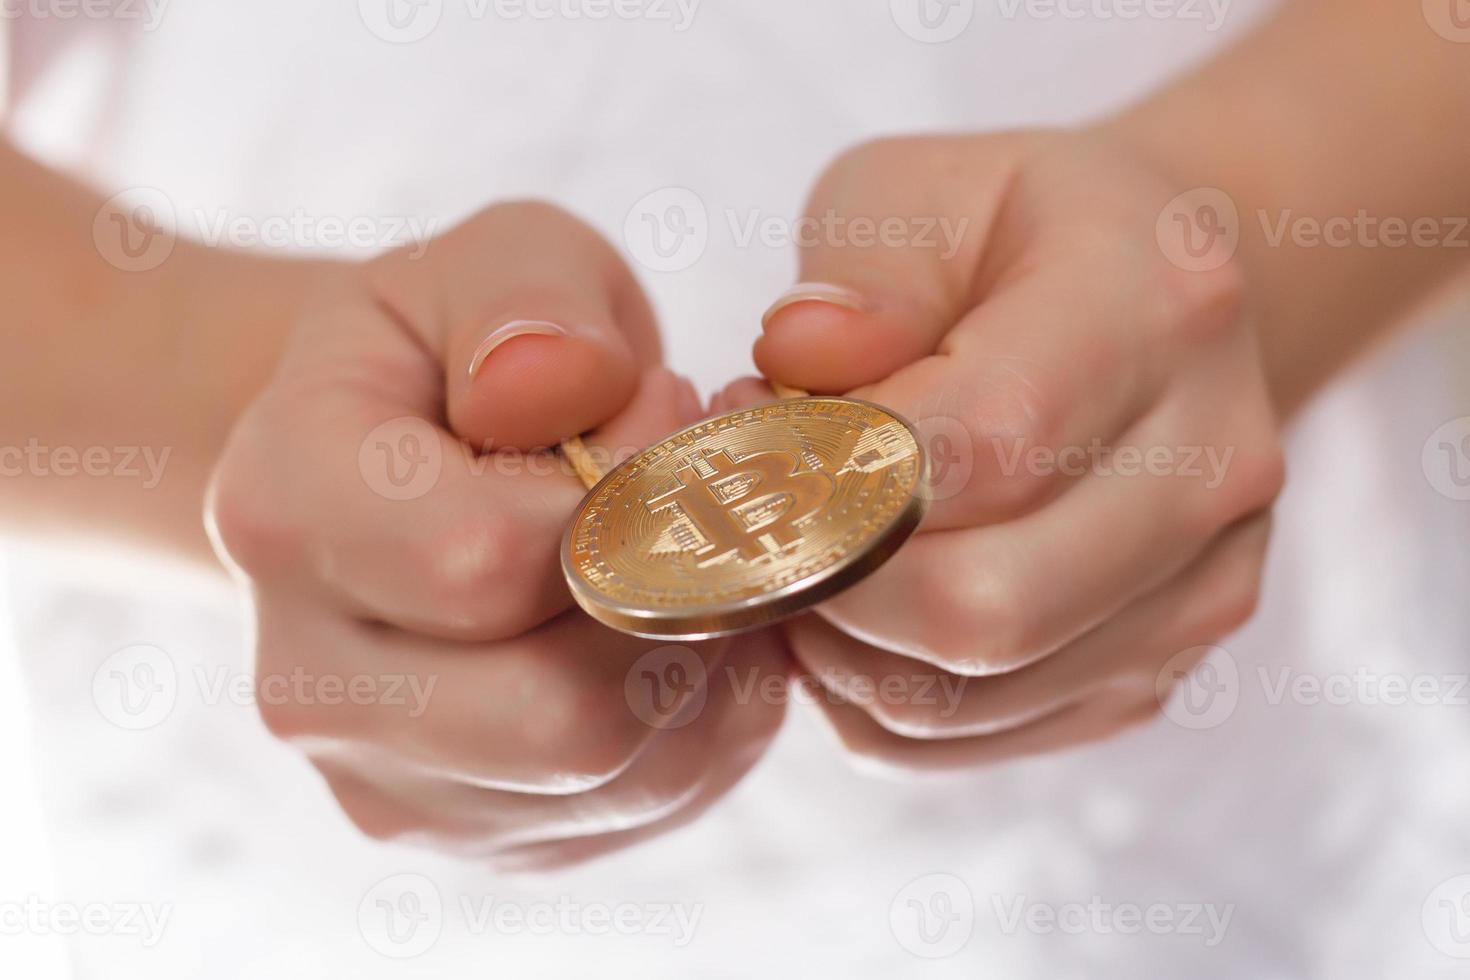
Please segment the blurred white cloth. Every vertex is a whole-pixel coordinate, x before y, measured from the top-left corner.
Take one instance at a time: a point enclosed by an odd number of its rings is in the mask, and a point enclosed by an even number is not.
[[[962,776],[892,784],[854,774],[798,708],[771,754],[731,798],[689,829],[581,870],[520,880],[359,838],[301,757],[269,740],[246,704],[207,705],[197,678],[244,670],[248,638],[235,601],[169,572],[112,574],[78,557],[22,553],[11,577],[61,892],[67,899],[168,904],[173,915],[156,947],[117,935],[72,942],[79,977],[218,977],[722,976],[1301,977],[1464,976],[1465,965],[1436,949],[1436,887],[1470,870],[1470,784],[1462,777],[1470,730],[1466,708],[1270,703],[1278,673],[1462,675],[1470,668],[1470,505],[1437,493],[1420,465],[1425,440],[1444,422],[1470,413],[1468,332],[1452,321],[1416,334],[1342,383],[1298,426],[1262,616],[1226,645],[1240,681],[1228,721],[1198,732],[1165,720],[1106,745]],[[445,226],[497,197],[547,196],[585,216],[618,243],[634,204],[665,187],[693,190],[710,215],[709,247],[693,267],[669,274],[640,269],[669,334],[670,362],[709,390],[750,369],[748,352],[763,307],[792,280],[791,251],[739,244],[728,216],[795,216],[819,167],[845,145],[876,134],[1075,122],[1124,103],[1246,28],[1263,5],[1234,3],[1220,32],[1190,20],[1008,16],[1012,3],[974,4],[971,26],[950,43],[924,44],[899,29],[907,1],[759,0],[700,5],[688,30],[658,20],[508,19],[467,0],[429,0],[439,25],[419,43],[389,44],[366,28],[377,3],[197,0],[168,7],[158,24],[17,22],[15,135],[38,154],[83,170],[106,190],[162,188],[179,215],[413,215]],[[689,942],[652,930],[629,936],[477,930],[473,911],[488,897],[525,910],[544,902],[588,909],[671,904],[700,917]],[[171,714],[148,731],[120,732],[93,703],[93,676],[115,651],[140,643],[167,650],[179,689]],[[1011,927],[1018,907],[1208,906],[1231,917],[1217,946],[1203,912],[1193,931],[1126,934],[1105,911],[1100,928]],[[432,941],[416,960],[383,956],[384,938],[362,928],[398,874],[429,882],[445,908],[415,941]],[[922,932],[914,908],[951,916],[948,934]],[[922,959],[965,937],[949,959]]]

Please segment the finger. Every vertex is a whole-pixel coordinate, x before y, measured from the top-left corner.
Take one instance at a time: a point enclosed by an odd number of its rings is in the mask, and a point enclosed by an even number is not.
[[[886,730],[912,739],[970,738],[1012,730],[1047,716],[1100,692],[1128,684],[1139,690],[1153,689],[1160,668],[1178,651],[1217,641],[1243,624],[1255,609],[1271,521],[1261,516],[1229,529],[1185,573],[1057,653],[1015,673],[989,678],[967,678],[935,672],[937,668],[864,644],[811,616],[788,625],[792,648],[802,665],[834,693],[841,694],[853,677],[867,678],[866,691],[896,691],[904,697],[866,697],[859,704]]]
[[[914,740],[888,731],[857,706],[842,704],[821,706],[821,712],[837,742],[857,767],[873,775],[905,775],[916,772],[947,772],[997,764],[1031,756],[1050,755],[1110,738],[1155,718],[1158,706],[1153,694],[1124,689],[1080,702],[1025,726],[991,736],[935,741]]]
[[[1139,316],[1133,298],[1122,293],[1111,271],[1094,263],[1084,272],[1037,274],[997,290],[963,318],[941,342],[935,354],[904,367],[878,383],[852,391],[852,395],[890,408],[914,422],[930,453],[932,498],[926,529],[934,530],[1014,519],[1049,502],[1087,473],[1094,457],[1157,405],[1164,393],[1164,372],[1158,351],[1119,343],[1115,322]]]
[[[659,645],[612,631],[575,612],[506,643],[469,646],[356,623],[323,613],[309,602],[276,593],[262,603],[257,630],[257,674],[261,678],[331,677],[334,689],[355,684],[378,697],[316,697],[316,686],[287,685],[259,699],[263,721],[277,737],[304,745],[317,757],[350,759],[366,751],[374,760],[394,760],[407,770],[486,789],[549,795],[580,794],[612,781],[632,764],[658,730],[652,722],[671,717],[703,697],[709,676],[729,647],[728,640],[681,647],[692,666],[677,681],[656,687],[628,683],[629,673]]]
[[[754,353],[757,366],[771,379],[818,393],[839,393],[880,380],[899,368],[931,353],[964,309],[970,281],[1004,181],[972,177],[915,181],[914,173],[956,173],[945,162],[964,141],[946,137],[869,143],[842,155],[817,183],[808,203],[800,243],[800,282],[769,309]]]
[[[673,432],[693,424],[705,416],[705,411],[691,381],[659,366],[644,372],[631,402],[607,423],[588,433],[584,440],[598,463],[606,470],[618,465]],[[563,468],[569,472],[571,466],[568,462]]]
[[[517,870],[549,870],[591,860],[632,846],[690,824],[718,803],[762,758],[778,732],[785,715],[785,680],[790,668],[789,656],[778,633],[768,631],[743,637],[740,645],[720,668],[721,677],[714,679],[711,696],[722,701],[718,723],[705,727],[692,760],[680,758],[669,767],[684,766],[687,772],[685,799],[669,813],[631,827],[625,825],[597,834],[553,839],[552,835],[540,834],[541,842],[514,847],[497,855],[496,866]],[[640,779],[650,778],[661,765],[650,750],[622,780],[636,799]],[[691,747],[667,740],[671,759],[677,756],[681,747],[688,756]],[[781,696],[773,699],[765,696],[772,682],[780,682]]]
[[[1087,473],[1096,456],[1156,405],[1163,392],[1163,373],[1157,351],[1117,345],[1112,320],[1133,316],[1134,298],[1119,288],[1119,276],[1093,262],[1080,273],[1034,275],[999,289],[962,318],[931,350],[903,362],[877,382],[851,390],[851,395],[887,407],[913,422],[930,459],[928,531],[1015,519],[1049,502]],[[744,385],[728,388],[727,399],[754,398],[755,390]],[[771,377],[785,381],[791,375],[772,372]],[[851,347],[833,338],[838,350]]]
[[[872,644],[962,674],[976,676],[1011,672],[1049,655],[1107,620],[1181,571],[1226,527],[1267,508],[1282,484],[1281,460],[1268,437],[1234,449],[1216,473],[1179,468],[1157,473],[1121,469],[1089,476],[1046,508],[1005,524],[916,536],[876,573],[819,609],[832,624]],[[1138,447],[1179,445],[1178,433],[1192,431],[1173,406],[1155,415],[1124,441]],[[1225,431],[1247,432],[1227,418]]]
[[[498,869],[511,872],[540,873],[560,870],[586,863],[626,850],[694,823],[728,795],[753,768],[775,734],[775,729],[766,734],[759,734],[751,742],[752,751],[716,763],[701,781],[690,801],[671,814],[640,827],[513,848],[496,854],[493,861]]]
[[[587,431],[611,419],[632,397],[639,372],[659,360],[659,348],[652,312],[632,275],[610,245],[582,222],[555,207],[537,202],[495,206],[432,243],[424,257],[398,252],[382,265],[375,279],[384,304],[431,344],[444,363],[448,420],[453,431],[474,446],[546,447]]]
[[[1015,243],[971,235],[955,259],[947,262],[922,249],[813,248],[805,251],[835,277],[876,276],[910,296],[910,304],[943,313],[904,312],[901,323],[880,324],[871,302],[832,292],[825,301],[809,291],[779,302],[756,349],[757,364],[771,380],[823,393],[847,393],[892,408],[916,423],[947,482],[936,486],[926,528],[958,527],[1013,518],[1042,505],[1086,472],[1087,453],[1134,425],[1164,395],[1166,362],[1185,335],[1209,357],[1212,337],[1221,358],[1240,354],[1226,349],[1231,333],[1217,328],[1238,321],[1241,290],[1228,271],[1206,277],[1182,275],[1153,256],[1141,258],[1124,249],[1098,248],[1095,232],[1062,221],[1037,232],[1024,251]],[[860,196],[871,210],[913,215],[932,193],[895,179],[889,187],[876,186],[879,174],[946,149],[951,144],[920,141],[858,155],[858,164],[839,164],[832,197]],[[996,200],[966,201],[966,191],[940,183],[943,201],[988,230],[996,215]],[[1003,190],[1005,180],[986,182]]]
[[[736,650],[713,678],[708,698],[675,729],[661,730],[618,778],[573,795],[540,795],[487,789],[390,763],[375,762],[367,769],[330,760],[318,763],[349,816],[369,836],[431,845],[473,857],[496,857],[499,866],[564,864],[599,852],[622,847],[692,819],[738,781],[762,753],[778,729],[784,712],[782,702],[742,699],[723,671],[748,675],[760,691],[767,676],[782,676],[788,667],[780,646],[758,641]]]
[[[559,548],[563,529],[585,491],[564,461],[547,452],[475,454],[446,432],[423,419],[432,386],[422,381],[422,357],[385,315],[365,305],[339,308],[317,325],[322,338],[310,350],[331,349],[341,334],[351,332],[359,357],[374,365],[375,377],[340,370],[332,357],[292,365],[237,426],[211,495],[212,525],[223,548],[248,572],[286,578],[358,616],[449,639],[490,640],[517,635],[571,606],[560,571]],[[596,458],[605,465],[696,419],[698,403],[688,383],[657,367],[644,373],[630,406],[587,440]],[[408,361],[419,372],[396,366],[395,357]]]
[[[773,392],[768,382],[761,378],[745,377],[731,382],[715,394],[711,401],[711,409],[714,414],[723,414],[740,410],[760,404],[777,400],[778,396]]]

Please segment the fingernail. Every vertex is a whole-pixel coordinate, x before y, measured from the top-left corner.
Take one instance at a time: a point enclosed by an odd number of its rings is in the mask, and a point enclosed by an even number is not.
[[[773,317],[785,309],[796,304],[806,302],[823,302],[863,313],[870,312],[872,307],[864,298],[854,291],[838,285],[814,282],[797,284],[780,297],[765,313],[762,321],[763,327],[768,326]]]
[[[485,338],[474,352],[469,367],[469,375],[471,380],[477,377],[485,362],[493,351],[508,341],[518,337],[532,335],[554,337],[562,337],[569,336],[569,330],[559,325],[548,321],[518,320],[509,322],[495,329]]]

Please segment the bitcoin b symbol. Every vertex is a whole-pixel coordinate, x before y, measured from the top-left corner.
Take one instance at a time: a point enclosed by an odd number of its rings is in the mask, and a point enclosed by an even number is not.
[[[833,481],[825,474],[801,469],[801,463],[792,453],[777,451],[759,453],[737,461],[724,449],[677,470],[678,487],[647,502],[651,513],[658,514],[676,507],[694,524],[706,543],[695,552],[700,569],[724,560],[733,553],[743,560],[753,561],[802,541],[802,535],[795,525],[824,507],[834,491]]]

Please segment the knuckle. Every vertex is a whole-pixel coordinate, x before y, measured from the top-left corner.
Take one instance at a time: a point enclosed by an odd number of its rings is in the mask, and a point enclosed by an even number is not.
[[[1286,463],[1283,451],[1273,443],[1267,448],[1259,449],[1244,456],[1239,464],[1238,477],[1241,487],[1241,503],[1245,511],[1261,510],[1274,502],[1284,488],[1286,477]]]
[[[550,699],[549,709],[535,726],[537,730],[531,737],[531,754],[537,768],[551,785],[572,793],[584,793],[606,785],[626,771],[652,736],[654,730],[638,720],[627,704],[623,692],[592,686],[581,691]]]
[[[868,139],[852,145],[840,152],[829,166],[823,178],[841,178],[856,173],[863,173],[897,163],[908,161],[912,156],[914,141],[904,137],[887,136]]]
[[[485,716],[471,710],[439,714],[427,735],[429,752],[471,778],[502,788],[555,796],[576,796],[601,788],[626,772],[655,731],[638,720],[625,699],[621,679],[592,676],[578,669],[578,676],[550,671],[541,651],[527,650],[520,652],[506,651],[500,686],[518,701],[510,717],[499,718],[492,728],[503,735],[487,737]]]
[[[476,628],[498,619],[504,609],[518,605],[520,586],[527,580],[526,567],[532,556],[539,553],[524,522],[506,513],[488,512],[450,523],[441,531],[428,535],[423,539],[413,559],[417,575],[450,613],[451,618],[461,621],[466,628]]]
[[[1122,714],[1118,719],[1113,734],[1121,734],[1150,725],[1164,716],[1163,705],[1155,695],[1135,700]]]
[[[329,734],[325,724],[326,718],[312,706],[290,698],[256,698],[257,712],[266,730],[276,739],[288,743]]]
[[[562,207],[542,199],[511,199],[490,204],[433,241],[431,249],[452,268],[471,263],[495,262],[505,267],[525,268],[524,256],[552,249],[561,254],[592,248],[607,249],[602,238],[580,219]],[[401,257],[390,260],[388,265],[405,264]]]
[[[1208,636],[1211,641],[1235,631],[1253,618],[1260,605],[1262,588],[1262,566],[1265,548],[1248,539],[1240,541],[1233,553],[1223,557],[1217,584],[1209,589],[1205,613],[1197,628],[1198,632]]]
[[[1181,523],[1181,531],[1195,540],[1212,536],[1244,517],[1269,509],[1283,488],[1286,474],[1285,457],[1279,448],[1272,444],[1265,448],[1259,448],[1235,453],[1228,463],[1224,476],[1217,484],[1201,483],[1188,497]]]
[[[696,758],[682,758],[672,765],[660,767],[650,778],[640,781],[630,796],[627,818],[639,826],[645,826],[680,809],[691,801],[710,781],[709,772],[700,768]]]
[[[583,227],[581,221],[564,208],[544,199],[532,198],[517,198],[498,202],[487,207],[478,215],[478,219],[490,223],[504,222],[512,225],[548,223]]]
[[[564,228],[571,225],[581,228],[581,222],[561,207],[541,199],[526,198],[499,201],[480,210],[447,236],[447,243],[454,247],[476,248],[488,244],[503,241],[506,237],[531,229],[546,227]]]
[[[576,215],[560,206],[541,199],[514,199],[495,203],[481,212],[465,226],[464,245],[474,252],[503,253],[509,255],[551,253],[564,257],[590,258],[601,263],[616,260],[616,252],[601,235]]]
[[[879,739],[872,737],[871,723],[865,720],[860,710],[850,706],[835,706],[823,705],[822,710],[828,717],[829,726],[839,745],[844,759],[857,770],[875,775],[891,771],[894,767],[890,748]]]
[[[854,188],[889,187],[921,163],[933,171],[942,173],[953,169],[955,157],[953,147],[956,141],[943,137],[920,137],[889,136],[868,139],[849,146],[836,155],[821,174],[807,203],[807,213],[814,213],[831,206],[856,206],[860,203],[853,198]]]
[[[551,777],[551,784],[575,793],[589,792],[607,785],[624,773],[636,758],[651,731],[622,720],[609,724],[600,724],[591,719],[589,725],[579,727],[580,734],[560,740],[558,744],[542,747],[543,770]]]
[[[402,806],[375,799],[369,800],[356,793],[343,791],[334,787],[333,792],[340,808],[348,819],[360,833],[372,840],[384,843],[392,843],[402,841],[416,835],[421,828],[421,822],[419,818]]]
[[[1056,446],[1062,426],[1055,400],[1041,387],[1022,377],[1013,377],[1000,383],[982,379],[964,387],[956,413],[970,440],[972,457],[975,461],[972,490],[981,506],[1010,516],[1034,508],[1050,494],[1066,463],[1066,453]]]
[[[935,567],[926,570],[920,593],[925,608],[921,610],[921,642],[930,659],[942,664],[945,669],[964,677],[983,677],[1013,672],[1028,662],[1034,639],[1021,611],[1024,607],[1019,595],[997,575],[981,570],[967,569],[962,573]]]
[[[249,408],[230,437],[211,478],[206,498],[205,521],[216,541],[234,563],[251,575],[282,572],[305,561],[314,524],[307,516],[313,504],[310,494],[303,492],[303,481],[289,478],[311,472],[301,466],[304,452],[316,453],[315,447],[303,447],[300,433],[315,407],[312,394],[277,383]]]
[[[278,600],[268,596],[258,603],[252,698],[257,713],[267,731],[279,741],[294,743],[330,738],[340,742],[356,740],[362,733],[362,724],[346,704],[332,705],[312,696],[292,680],[299,676],[308,676],[322,669],[323,660],[313,658],[319,653],[294,617],[282,614]]]
[[[1223,484],[1214,490],[1203,488],[1194,489],[1185,496],[1178,519],[1178,532],[1183,539],[1190,542],[1208,541],[1231,523],[1235,515],[1235,509],[1232,499],[1233,493]]]
[[[227,458],[217,471],[210,489],[206,518],[216,542],[234,564],[246,572],[255,575],[280,569],[294,562],[301,550],[302,534],[286,507],[278,505],[269,488],[251,474],[251,470]]]
[[[1208,631],[1217,638],[1239,629],[1253,618],[1259,607],[1261,593],[1259,580],[1255,575],[1239,576],[1233,586],[1224,590],[1224,594],[1217,600],[1218,606],[1207,625]]]
[[[407,844],[451,854],[465,853],[468,846],[480,844],[483,836],[482,821],[441,813],[430,814],[353,776],[343,776],[336,766],[322,769],[329,786],[343,814],[363,836],[378,842]]]
[[[1190,271],[1165,263],[1159,266],[1155,292],[1159,299],[1157,310],[1166,327],[1177,331],[1186,339],[1206,340],[1233,331],[1242,318],[1246,289],[1245,276],[1236,262],[1229,262],[1217,268],[1204,271]]]
[[[986,449],[993,449],[993,442],[1011,442],[1023,445],[1050,444],[1058,429],[1058,414],[1055,401],[1030,374],[1024,374],[1020,366],[997,363],[973,378],[972,383],[961,386],[959,410],[962,419],[967,422],[974,437]]]
[[[1243,517],[1269,508],[1284,487],[1286,472],[1284,454],[1275,445],[1236,453],[1223,480],[1212,490],[1206,488],[1203,501],[1191,520],[1192,529],[1208,533],[1217,531]]]
[[[870,714],[878,724],[891,733],[904,738],[921,741],[943,738],[947,727],[933,708],[916,704],[910,701],[878,699],[870,710]]]

